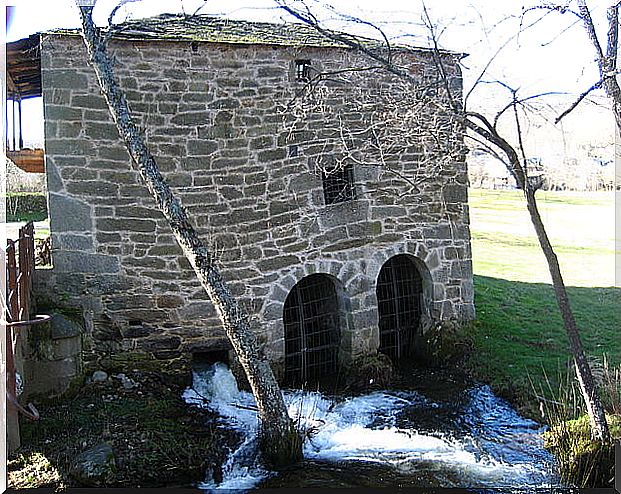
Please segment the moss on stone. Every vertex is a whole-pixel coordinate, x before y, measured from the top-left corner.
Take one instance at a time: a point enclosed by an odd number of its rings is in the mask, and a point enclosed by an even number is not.
[[[614,442],[606,444],[591,439],[591,429],[588,416],[584,415],[577,419],[571,420],[562,420],[552,426],[544,435],[545,447],[551,451],[557,459],[561,476],[564,481],[582,488],[590,488],[613,487],[615,459]],[[607,415],[611,436],[617,440],[621,439],[621,415]]]

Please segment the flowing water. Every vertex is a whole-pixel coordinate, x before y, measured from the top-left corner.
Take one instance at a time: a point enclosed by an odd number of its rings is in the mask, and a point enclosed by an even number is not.
[[[540,425],[522,417],[506,402],[495,396],[488,386],[459,383],[445,376],[419,375],[416,384],[402,386],[402,390],[387,390],[352,396],[329,396],[316,392],[289,390],[283,392],[291,416],[305,433],[304,462],[279,472],[268,471],[258,459],[256,438],[257,422],[254,399],[250,393],[238,390],[235,379],[225,364],[218,363],[194,371],[193,386],[183,394],[186,401],[210,408],[221,414],[224,426],[238,430],[243,440],[232,451],[221,472],[208,472],[200,489],[250,489],[254,487],[444,487],[499,488],[505,487],[542,488],[560,485],[553,467],[553,458],[543,449]]]

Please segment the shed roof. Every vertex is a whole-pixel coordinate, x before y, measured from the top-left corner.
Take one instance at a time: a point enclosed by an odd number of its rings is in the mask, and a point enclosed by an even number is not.
[[[32,35],[30,37],[6,44],[7,97],[11,99],[23,98],[27,98],[41,95],[41,75],[40,64],[39,35]]]

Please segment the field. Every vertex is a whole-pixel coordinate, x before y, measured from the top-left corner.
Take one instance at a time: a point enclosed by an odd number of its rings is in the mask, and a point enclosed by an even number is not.
[[[471,364],[476,374],[498,390],[525,403],[532,400],[531,379],[537,387],[549,379],[554,389],[571,366],[568,344],[550,283],[546,265],[520,194],[516,191],[470,190],[470,205],[477,319],[472,331],[476,349]],[[557,253],[586,350],[597,368],[601,368],[604,353],[612,365],[621,365],[621,289],[614,287],[614,201],[611,193],[544,193],[540,197],[540,210]]]
[[[568,286],[600,287],[615,286],[614,234],[615,209],[613,193],[546,192],[541,190],[537,195],[542,218],[559,259],[565,281]],[[469,193],[474,269],[476,274],[510,280],[526,282],[551,282],[544,257],[541,252],[520,191],[471,189]]]

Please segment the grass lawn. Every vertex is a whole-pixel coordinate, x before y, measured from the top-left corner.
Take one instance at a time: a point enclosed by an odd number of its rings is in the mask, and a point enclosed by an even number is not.
[[[477,317],[473,332],[476,350],[471,361],[475,373],[498,390],[527,404],[532,394],[530,380],[538,387],[549,377],[554,389],[571,364],[568,342],[559,314],[544,258],[540,251],[519,191],[500,191],[470,190],[470,196]],[[558,255],[587,354],[601,363],[603,353],[613,365],[621,365],[621,289],[611,287],[614,283],[614,199],[611,193],[561,193],[542,193],[540,208]]]
[[[568,286],[614,286],[614,240],[614,193],[549,192],[540,191],[537,195],[541,215],[559,259],[565,281]],[[470,189],[469,196],[474,270],[475,274],[517,281],[551,283],[545,259],[541,251],[520,191]]]

